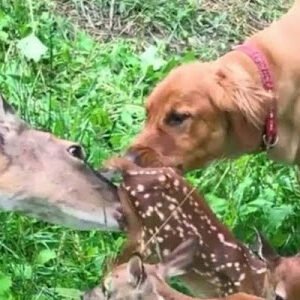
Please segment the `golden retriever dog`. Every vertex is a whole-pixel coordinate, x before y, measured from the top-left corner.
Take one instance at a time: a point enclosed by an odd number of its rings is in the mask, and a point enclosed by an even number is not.
[[[287,14],[267,28],[255,34],[246,40],[243,48],[234,49],[218,59],[214,61],[204,63],[197,61],[180,66],[171,71],[169,75],[157,85],[148,98],[146,103],[147,119],[144,127],[127,152],[127,156],[143,166],[166,165],[177,167],[181,167],[185,170],[193,169],[203,166],[216,159],[236,157],[245,153],[251,153],[267,150],[269,157],[283,162],[299,164],[300,159],[300,1],[297,0]]]

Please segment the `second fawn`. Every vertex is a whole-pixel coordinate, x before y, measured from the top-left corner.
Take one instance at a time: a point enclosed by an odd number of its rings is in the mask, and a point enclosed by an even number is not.
[[[182,243],[172,252],[166,256],[163,262],[154,265],[148,264],[144,264],[142,258],[138,255],[133,255],[128,262],[121,265],[112,270],[112,272],[106,276],[101,287],[98,287],[88,292],[84,296],[84,300],[160,300],[201,300],[203,299],[187,296],[177,291],[168,285],[166,280],[174,276],[184,274],[187,268],[190,268],[193,263],[193,258],[197,250],[197,240],[189,239]],[[213,298],[205,300],[264,300],[256,296],[250,295],[243,293],[237,293],[232,295],[220,298]]]

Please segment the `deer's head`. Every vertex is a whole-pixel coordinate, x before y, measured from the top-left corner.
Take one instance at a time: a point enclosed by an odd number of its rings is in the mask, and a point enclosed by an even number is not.
[[[101,286],[85,294],[84,300],[150,300],[173,299],[182,299],[182,298],[164,298],[166,293],[171,296],[173,293],[173,297],[178,294],[165,283],[165,280],[171,277],[184,274],[191,265],[193,261],[193,257],[195,253],[197,244],[195,240],[191,238],[181,244],[171,253],[167,256],[163,262],[153,265],[143,263],[142,257],[139,255],[133,255],[128,262],[116,267],[112,272],[105,277]]]
[[[57,138],[49,133],[33,129],[27,124],[16,116],[13,111],[0,96],[0,210],[17,211],[36,216],[44,220],[81,229],[94,228],[118,229],[119,226],[114,215],[118,203],[118,199],[115,187],[85,164],[84,150],[79,144]]]
[[[283,257],[278,254],[263,235],[260,233],[258,233],[258,251],[261,258],[266,262],[270,272],[267,297],[267,300],[296,300],[300,299],[300,258],[299,254],[292,257]]]

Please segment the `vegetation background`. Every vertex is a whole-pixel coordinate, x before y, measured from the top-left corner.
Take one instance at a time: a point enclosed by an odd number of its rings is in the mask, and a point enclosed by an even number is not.
[[[0,0],[0,91],[17,107],[20,114],[33,126],[51,131],[56,135],[81,142],[87,148],[89,161],[96,166],[111,155],[124,150],[141,126],[144,117],[143,100],[157,82],[174,66],[193,59],[210,60],[229,50],[231,46],[240,42],[248,35],[262,28],[288,10],[292,1],[280,0],[148,0],[60,0]],[[11,213],[0,213],[0,299],[78,299],[80,292],[93,286],[98,282],[105,267],[105,259],[118,251],[124,239],[123,235],[97,232],[79,232],[43,223],[34,219]],[[234,161],[219,162],[205,169],[187,175],[188,179],[203,192],[215,211],[234,231],[245,242],[251,241],[254,225],[265,232],[274,245],[282,254],[294,254],[300,247],[300,193],[297,167],[284,166],[266,159],[265,154],[254,156],[246,156]]]

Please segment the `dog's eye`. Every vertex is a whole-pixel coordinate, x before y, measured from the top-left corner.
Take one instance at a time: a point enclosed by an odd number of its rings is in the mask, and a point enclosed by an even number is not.
[[[184,121],[191,117],[192,116],[188,113],[185,113],[171,112],[167,117],[165,121],[166,123],[167,124],[171,126],[177,126],[181,125]]]
[[[285,300],[285,298],[281,297],[283,296],[277,295],[275,296],[275,300]]]

